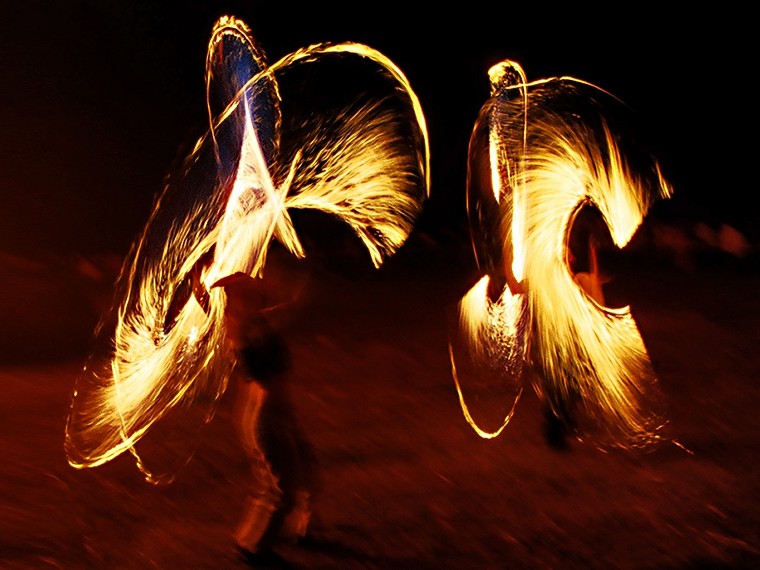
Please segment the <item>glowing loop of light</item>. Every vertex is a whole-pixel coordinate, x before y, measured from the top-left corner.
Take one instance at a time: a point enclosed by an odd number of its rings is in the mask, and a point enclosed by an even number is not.
[[[381,53],[361,44],[319,44],[291,53],[268,67],[263,50],[256,44],[247,25],[234,17],[222,17],[213,28],[206,63],[207,103],[210,127],[187,158],[179,174],[169,178],[139,239],[134,243],[117,282],[113,307],[96,332],[94,349],[76,383],[66,428],[65,448],[70,465],[79,468],[100,466],[129,450],[149,482],[168,482],[191,456],[197,441],[196,432],[211,419],[235,364],[223,335],[224,294],[208,286],[219,278],[239,270],[257,276],[264,271],[269,244],[276,238],[297,258],[306,255],[288,212],[307,207],[325,212],[347,223],[366,247],[376,268],[405,242],[429,192],[429,148],[427,130],[419,101],[401,71]],[[280,76],[302,66],[316,65],[328,58],[350,58],[368,62],[392,87],[397,106],[390,111],[383,103],[388,97],[345,108],[331,118],[308,117],[308,129],[288,140],[288,154],[284,153]],[[150,430],[162,444],[154,459],[146,444],[138,454],[137,445]],[[162,463],[160,474],[147,463]]]
[[[635,172],[627,161],[601,110],[577,112],[573,105],[593,106],[595,97],[608,95],[594,86],[570,77],[553,78],[529,83],[518,63],[505,60],[491,69],[492,94],[483,107],[471,137],[467,193],[471,235],[478,265],[485,275],[459,302],[459,323],[451,334],[450,351],[453,374],[465,418],[479,435],[488,438],[497,436],[509,422],[523,388],[523,361],[531,364],[534,388],[557,412],[573,401],[616,446],[645,446],[659,440],[660,418],[646,406],[647,390],[655,391],[656,379],[644,344],[629,308],[615,309],[601,306],[580,288],[567,266],[566,241],[576,215],[585,204],[598,208],[618,249],[630,240],[654,200],[672,195],[654,160],[644,173]],[[504,420],[496,430],[483,429],[475,420],[463,393],[462,383],[474,384],[484,369],[483,358],[506,362],[498,368],[497,380],[513,390]],[[465,378],[456,363],[474,362]],[[489,287],[504,288],[496,298],[488,293]]]

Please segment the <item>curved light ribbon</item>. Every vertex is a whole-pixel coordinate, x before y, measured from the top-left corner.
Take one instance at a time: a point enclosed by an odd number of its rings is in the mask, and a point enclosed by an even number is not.
[[[76,382],[66,428],[65,447],[69,464],[78,469],[99,466],[129,450],[149,482],[169,483],[195,450],[198,430],[211,419],[229,380],[235,361],[224,339],[223,317],[225,298],[219,288],[208,289],[216,279],[240,270],[255,276],[263,273],[271,239],[277,239],[297,258],[306,255],[288,211],[294,208],[314,208],[328,213],[347,223],[364,243],[376,268],[405,242],[429,192],[429,147],[427,130],[418,100],[401,71],[379,52],[360,44],[317,45],[295,52],[268,67],[263,53],[245,23],[233,17],[222,17],[215,26],[209,43],[206,78],[210,131],[199,140],[178,174],[168,179],[144,229],[126,259],[116,287],[113,308],[96,330],[94,348]],[[391,96],[369,98],[363,104],[344,109],[331,118],[307,117],[292,122],[309,126],[299,131],[284,128],[279,77],[298,66],[317,65],[328,57],[358,58],[367,62],[390,86]]]
[[[453,337],[462,336],[471,353],[460,355],[476,360],[486,353],[521,354],[531,366],[533,387],[557,411],[574,404],[613,445],[643,447],[659,440],[662,419],[647,407],[647,401],[656,391],[656,380],[647,352],[629,307],[613,309],[599,305],[576,282],[567,264],[567,239],[578,211],[587,204],[598,209],[619,249],[627,244],[655,199],[669,197],[672,191],[653,160],[643,172],[633,171],[597,100],[609,95],[592,85],[567,76],[527,83],[518,64],[506,60],[491,69],[492,96],[481,112],[489,117],[490,167],[497,206],[485,190],[469,197],[479,208],[477,217],[471,214],[471,231],[479,267],[490,281],[495,277],[508,284],[494,302],[483,287],[471,290],[459,304],[460,324]],[[511,361],[501,369],[501,381],[515,389],[515,400],[500,429],[486,432],[476,425],[461,395],[461,374],[457,378],[456,351],[452,351],[452,365],[465,417],[481,437],[496,437],[510,419],[522,387],[521,366]],[[511,315],[508,321],[493,316],[504,314]]]

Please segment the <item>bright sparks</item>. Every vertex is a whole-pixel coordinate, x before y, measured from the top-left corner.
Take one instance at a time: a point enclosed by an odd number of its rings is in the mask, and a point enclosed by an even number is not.
[[[471,138],[468,185],[468,211],[478,267],[486,274],[459,303],[460,322],[453,332],[450,350],[454,377],[466,419],[481,437],[496,437],[511,418],[524,383],[522,365],[514,361],[519,354],[531,366],[533,388],[558,412],[568,402],[575,402],[586,419],[613,445],[642,447],[659,440],[662,421],[646,404],[656,389],[656,379],[644,344],[629,308],[613,309],[600,305],[578,285],[568,265],[568,237],[577,213],[585,206],[593,206],[601,213],[616,247],[626,246],[654,200],[672,195],[655,161],[649,160],[644,171],[634,171],[608,123],[602,99],[610,103],[614,99],[594,86],[567,76],[528,83],[519,65],[506,60],[491,69],[492,94],[482,109]],[[489,359],[501,370],[495,379],[510,387],[513,397],[507,401],[505,419],[495,430],[481,428],[466,403],[463,385],[478,386],[474,371],[465,379],[458,363]]]
[[[329,213],[349,225],[368,250],[371,261],[377,268],[405,242],[429,192],[429,148],[427,130],[419,102],[401,71],[381,53],[361,44],[314,45],[288,55],[270,66],[247,26],[231,16],[218,20],[209,43],[206,78],[210,131],[200,139],[178,174],[169,178],[140,237],[136,240],[118,279],[113,309],[96,330],[96,345],[76,383],[66,429],[65,447],[69,463],[76,468],[96,467],[129,450],[149,482],[169,482],[192,455],[198,430],[213,417],[216,405],[226,388],[235,360],[224,339],[223,316],[225,298],[220,289],[207,289],[219,278],[239,270],[256,276],[265,271],[268,247],[274,238],[297,258],[306,255],[289,212],[307,207]],[[332,84],[332,92],[343,95],[323,113],[301,111],[310,75],[298,76],[306,67],[316,75],[329,65],[360,66],[372,86]],[[151,449],[150,440],[162,442],[158,450]],[[356,90],[345,103],[346,90]]]

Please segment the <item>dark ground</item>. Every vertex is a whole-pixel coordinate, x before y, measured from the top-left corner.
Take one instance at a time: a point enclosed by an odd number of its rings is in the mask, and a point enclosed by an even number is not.
[[[692,453],[669,443],[648,454],[621,451],[601,452],[591,442],[575,442],[563,453],[548,447],[543,439],[541,410],[533,392],[526,392],[509,427],[496,440],[479,439],[462,415],[448,366],[447,319],[466,281],[467,259],[417,235],[380,273],[333,266],[314,274],[304,308],[304,322],[294,342],[297,406],[322,461],[325,487],[317,502],[312,531],[319,544],[310,550],[287,548],[281,553],[300,568],[752,568],[760,565],[760,516],[758,434],[760,309],[758,272],[750,266],[709,262],[685,272],[666,262],[644,264],[620,277],[617,291],[630,302],[666,397],[672,435]],[[35,294],[32,285],[49,288],[49,297],[36,295],[39,321],[17,326],[15,344],[6,338],[4,347],[59,346],[59,351],[13,360],[9,349],[0,373],[4,393],[0,413],[0,448],[6,461],[0,467],[0,567],[11,569],[64,568],[238,568],[230,536],[242,506],[248,469],[232,429],[233,390],[227,391],[192,460],[171,486],[157,487],[146,483],[127,455],[100,468],[78,471],[68,467],[63,450],[64,423],[74,379],[82,367],[82,341],[93,323],[84,301],[95,298],[49,264],[15,291],[17,304]],[[14,276],[35,274],[16,269]]]

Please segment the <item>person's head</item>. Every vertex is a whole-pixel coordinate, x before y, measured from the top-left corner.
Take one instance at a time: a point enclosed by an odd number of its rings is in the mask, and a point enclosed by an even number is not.
[[[264,323],[263,311],[268,308],[263,281],[259,278],[255,278],[243,272],[237,272],[216,281],[211,288],[222,287],[226,293],[225,310],[225,324],[227,328],[229,338],[234,346],[238,347],[245,342],[246,338],[255,333]]]

